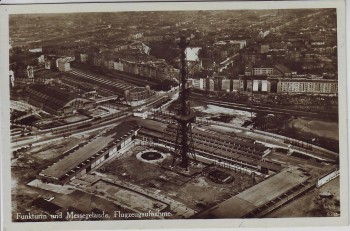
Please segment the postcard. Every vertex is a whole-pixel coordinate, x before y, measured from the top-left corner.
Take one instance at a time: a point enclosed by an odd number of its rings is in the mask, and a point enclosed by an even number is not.
[[[348,169],[345,43],[345,1],[322,1],[244,2],[224,1],[220,2],[153,2],[7,5],[1,6],[1,68],[3,76],[1,84],[2,169],[4,226],[6,230],[28,230],[97,229],[278,227],[339,226],[348,224]]]

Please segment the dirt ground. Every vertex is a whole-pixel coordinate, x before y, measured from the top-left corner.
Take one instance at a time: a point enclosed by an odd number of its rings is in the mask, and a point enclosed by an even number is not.
[[[39,172],[47,166],[57,161],[60,156],[67,150],[71,148],[77,144],[81,140],[74,137],[69,138],[60,140],[48,143],[40,146],[36,146],[31,149],[24,152],[18,153],[17,158],[12,161],[11,165],[14,173],[20,168],[26,168],[31,169],[31,173]]]
[[[280,153],[280,152],[274,150],[266,157],[268,160],[277,161],[284,164],[283,165],[284,167],[295,166],[297,166],[308,172],[311,176],[317,178],[317,177],[326,173],[330,171],[336,167],[335,165],[320,163],[313,159],[309,160],[307,160],[300,158]]]
[[[142,187],[156,189],[161,193],[187,205],[189,208],[196,209],[201,209],[212,206],[237,194],[247,188],[252,186],[257,182],[250,176],[232,172],[235,178],[235,182],[228,184],[216,184],[209,179],[204,172],[198,175],[190,177],[183,176],[162,167],[158,164],[144,162],[136,158],[136,154],[143,150],[147,147],[136,146],[127,154],[101,167],[98,171],[108,175],[109,177],[129,182]],[[164,161],[172,157],[169,154]],[[210,171],[206,166],[204,168],[206,172]]]
[[[123,188],[105,181],[98,181],[94,186],[98,192],[103,193],[103,195],[108,195],[109,198],[111,198],[119,203],[126,205],[130,208],[130,207],[139,211],[147,212],[155,208],[159,208],[161,210],[165,208],[166,204],[161,203],[148,197],[143,195]]]
[[[28,213],[29,211],[33,214],[41,214],[42,212],[35,208],[30,206],[31,202],[40,195],[46,195],[47,191],[32,187],[29,187],[25,185],[27,183],[23,177],[27,178],[34,177],[32,173],[28,173],[30,169],[20,168],[22,169],[17,168],[16,170],[12,169],[13,170],[12,175],[11,200],[12,204],[12,215],[14,222],[16,219],[15,213]]]
[[[57,196],[60,194],[25,185],[35,179],[36,175],[42,170],[59,159],[65,151],[71,148],[80,142],[83,138],[69,137],[69,138],[53,142],[48,143],[44,145],[34,147],[30,150],[18,154],[18,158],[12,160],[11,165],[12,186],[11,184],[12,215],[17,212],[24,213],[29,212],[34,213],[38,210],[30,206],[30,203],[36,198],[40,196],[49,194],[53,196]]]
[[[340,195],[339,191],[340,187],[339,182],[339,177],[334,179],[328,183],[319,188],[313,190],[307,194],[291,202],[279,209],[265,216],[271,218],[298,217],[315,217],[340,216],[340,210],[339,201]],[[322,198],[318,197],[320,193],[324,193],[329,192],[333,195],[333,199]]]
[[[64,208],[70,207],[70,206],[78,209],[85,213],[90,213],[91,210],[95,208],[99,209],[108,213],[112,216],[113,212],[113,211],[130,212],[111,202],[97,196],[86,193],[79,190],[77,190],[68,195],[63,195],[61,194],[56,196],[53,202],[60,206]]]
[[[196,106],[192,107],[195,111],[200,113],[200,117],[207,118],[205,119],[210,119],[212,115],[213,116],[217,116],[218,114],[223,115],[231,116],[232,118],[230,122],[229,123],[236,126],[242,126],[246,120],[250,120],[251,114],[250,112],[243,111],[241,110],[231,109],[214,105],[208,105],[200,106]],[[253,113],[254,117],[255,113]]]

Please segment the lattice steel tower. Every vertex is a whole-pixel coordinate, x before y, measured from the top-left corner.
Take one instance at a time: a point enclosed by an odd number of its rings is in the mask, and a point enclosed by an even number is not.
[[[191,123],[195,122],[195,117],[194,113],[190,109],[190,105],[189,100],[190,90],[187,86],[187,79],[188,81],[187,72],[187,66],[186,55],[185,51],[189,43],[189,41],[182,35],[178,44],[181,50],[180,59],[181,64],[179,93],[178,102],[178,109],[177,113],[174,117],[177,122],[177,131],[175,149],[175,153],[173,157],[172,166],[174,167],[176,163],[176,159],[180,157],[180,161],[179,166],[188,170],[189,165],[190,161],[189,162],[190,157],[194,162],[196,159],[196,155],[195,157],[192,135],[192,127]]]

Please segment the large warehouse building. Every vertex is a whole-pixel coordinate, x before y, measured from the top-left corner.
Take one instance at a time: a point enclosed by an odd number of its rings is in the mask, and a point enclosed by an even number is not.
[[[37,178],[45,182],[63,185],[72,179],[82,176],[104,161],[118,154],[121,149],[130,144],[137,134],[139,127],[137,123],[131,121],[122,123],[104,133],[103,135],[95,137],[84,145],[57,162],[45,169],[37,175]]]
[[[225,163],[229,165],[236,166],[236,168],[246,172],[254,172],[260,174],[273,174],[282,170],[281,166],[277,164],[269,162],[263,160],[263,157],[269,153],[270,149],[265,147],[262,145],[254,142],[254,140],[249,139],[237,136],[221,135],[219,138],[216,134],[212,134],[195,129],[193,131],[193,142],[195,150],[197,156],[200,156],[208,160],[217,161],[221,163]],[[170,125],[162,131],[157,131],[153,128],[145,126],[139,131],[139,136],[141,140],[153,142],[168,147],[174,147],[176,136],[176,126]]]
[[[42,84],[34,84],[26,87],[24,95],[28,97],[29,103],[40,108],[49,113],[54,115],[71,114],[74,110],[82,108],[87,109],[93,107],[94,102],[88,99],[80,97],[74,93],[57,88]]]

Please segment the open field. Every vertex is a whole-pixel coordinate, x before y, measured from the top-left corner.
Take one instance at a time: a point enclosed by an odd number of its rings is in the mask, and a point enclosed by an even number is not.
[[[117,201],[131,208],[141,212],[146,212],[153,209],[157,208],[161,210],[165,208],[167,204],[164,204],[158,201],[153,200],[153,199],[143,195],[123,188],[119,186],[106,181],[101,180],[99,181],[93,185],[96,189],[96,191],[97,191],[104,194],[104,195],[108,195],[109,198]]]
[[[109,179],[116,179],[131,183],[140,187],[147,189],[157,190],[162,194],[183,203],[190,208],[195,209],[203,209],[203,207],[210,207],[230,197],[255,184],[255,180],[250,176],[232,172],[231,173],[234,177],[234,182],[227,184],[219,184],[212,182],[206,174],[212,170],[206,166],[202,167],[202,174],[191,176],[193,177],[184,176],[169,170],[161,167],[161,163],[147,163],[136,158],[136,154],[146,149],[148,147],[136,146],[125,155],[101,167],[98,171],[107,175]],[[168,160],[172,156],[167,156],[164,161]]]
[[[47,144],[33,147],[33,148],[24,152],[20,152],[17,154],[17,158],[12,161],[12,167],[30,167],[35,170],[40,169],[61,156],[64,152],[79,143],[83,139],[74,137],[70,137],[69,139],[64,139],[53,142],[48,142]]]
[[[205,105],[203,106],[197,106],[193,107],[194,110],[200,112],[204,114],[203,117],[210,120],[211,116],[225,115],[233,117],[232,118],[229,123],[236,126],[242,126],[246,120],[250,120],[251,114],[250,112],[243,111],[241,110],[231,109],[213,105]],[[253,116],[255,116],[255,113],[253,113]]]
[[[302,118],[297,118],[299,119],[294,119],[290,121],[289,125],[298,129],[300,132],[312,134],[317,136],[336,140],[339,140],[339,134],[338,130],[339,130],[338,124],[337,122],[321,120],[316,119]]]

